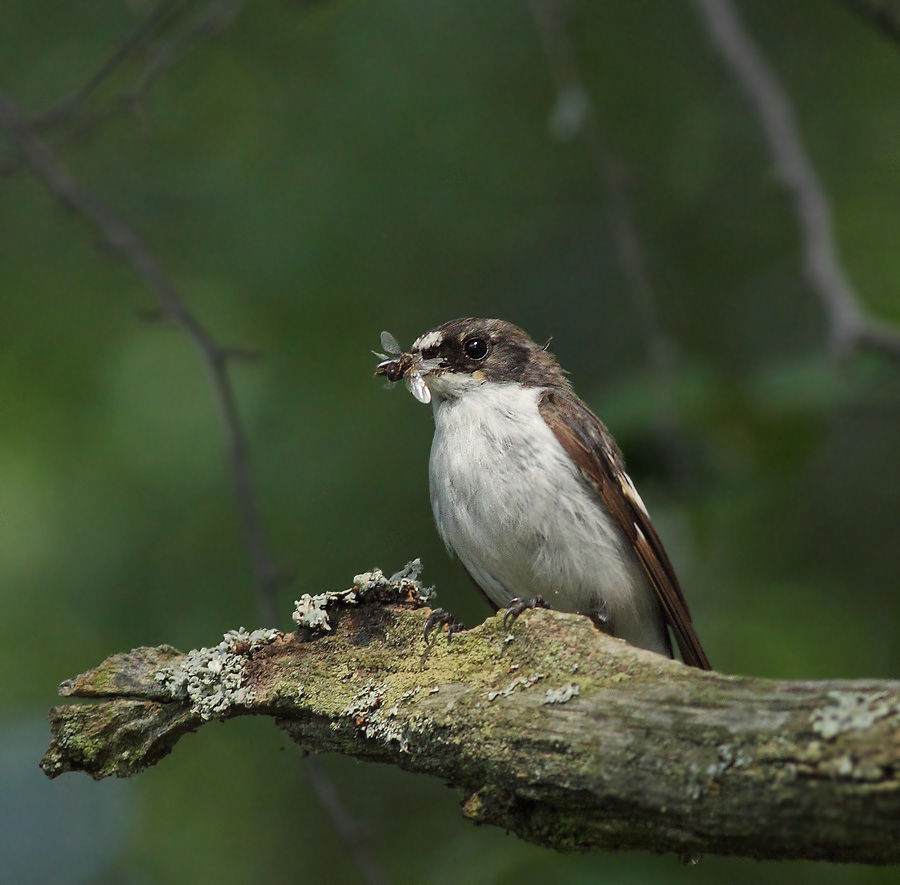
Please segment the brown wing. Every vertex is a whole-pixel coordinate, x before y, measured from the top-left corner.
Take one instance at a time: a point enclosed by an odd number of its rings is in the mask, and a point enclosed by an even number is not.
[[[563,392],[550,390],[542,395],[538,405],[540,413],[559,441],[620,526],[649,577],[667,620],[674,631],[685,664],[703,669],[712,669],[694,629],[688,608],[672,565],[641,501],[625,470],[621,455],[611,435],[601,421],[579,400]]]

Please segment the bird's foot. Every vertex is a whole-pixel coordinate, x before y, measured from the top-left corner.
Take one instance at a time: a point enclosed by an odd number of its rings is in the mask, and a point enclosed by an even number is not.
[[[595,610],[591,611],[588,615],[596,627],[602,631],[608,633],[610,629],[610,617],[607,603],[604,600]]]
[[[448,643],[451,639],[453,634],[464,631],[465,629],[464,625],[451,614],[444,610],[439,608],[432,611],[425,623],[423,633],[424,638],[427,643],[430,634],[437,626],[445,626],[446,628]]]
[[[542,597],[538,596],[530,599],[523,599],[519,597],[515,597],[510,600],[503,618],[503,627],[508,630],[509,625],[519,617],[524,611],[537,608],[551,609],[551,607]]]

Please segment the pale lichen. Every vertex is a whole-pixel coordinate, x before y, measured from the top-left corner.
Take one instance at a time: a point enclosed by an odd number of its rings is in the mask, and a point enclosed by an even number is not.
[[[534,675],[520,677],[514,680],[505,689],[491,691],[487,693],[487,700],[491,702],[500,697],[508,697],[521,688],[522,689],[527,689],[545,677],[543,673],[533,674]]]
[[[242,628],[227,632],[216,647],[192,650],[179,663],[156,672],[154,677],[173,700],[190,700],[192,712],[199,715],[201,719],[224,718],[233,707],[249,704],[253,699],[253,691],[242,684],[247,655],[259,647],[270,644],[283,633],[274,629],[260,629],[249,632]]]
[[[722,744],[717,747],[718,760],[709,764],[704,772],[710,781],[716,782],[725,772],[731,769],[749,766],[753,760],[749,752],[743,748]]]
[[[329,631],[333,628],[329,618],[329,610],[337,607],[356,605],[369,600],[384,602],[398,602],[417,605],[427,602],[435,596],[433,588],[424,587],[417,579],[423,568],[420,559],[416,558],[408,563],[399,571],[387,578],[379,568],[355,576],[351,587],[345,590],[327,592],[319,594],[305,594],[295,601],[295,608],[292,617],[298,627],[316,630]]]
[[[556,689],[551,688],[546,691],[543,701],[544,704],[562,704],[567,702],[580,694],[580,686],[574,682]]]
[[[297,626],[318,630],[330,631],[332,628],[328,618],[328,608],[339,605],[352,605],[358,602],[357,590],[352,589],[348,590],[318,594],[304,594],[300,599],[295,601],[295,607],[292,617]]]
[[[828,741],[848,731],[867,729],[880,720],[890,716],[900,717],[900,703],[887,699],[892,696],[886,691],[873,693],[838,691],[829,691],[828,695],[835,703],[815,710],[812,715],[812,730]]]
[[[721,782],[724,775],[731,770],[737,768],[744,768],[752,764],[753,758],[745,748],[721,744],[716,749],[716,758],[704,765],[700,760],[692,762],[687,766],[688,779],[687,790],[688,796],[694,800],[718,791],[721,787]]]
[[[346,716],[351,720],[355,728],[362,732],[366,737],[384,743],[396,742],[402,752],[408,752],[408,740],[404,731],[395,720],[399,713],[399,709],[396,705],[386,709],[382,708],[387,687],[383,684],[370,681],[352,700],[345,711]]]

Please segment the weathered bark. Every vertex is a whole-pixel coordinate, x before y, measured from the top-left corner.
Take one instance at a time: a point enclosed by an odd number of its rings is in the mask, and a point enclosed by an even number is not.
[[[113,656],[97,668],[61,685],[61,694],[100,702],[56,707],[51,713],[53,742],[41,765],[49,776],[80,769],[96,777],[133,775],[168,753],[181,735],[197,729],[206,719],[250,714],[272,716],[304,750],[337,752],[435,775],[464,791],[463,813],[474,821],[501,826],[534,843],[559,849],[593,850],[625,848],[693,854],[716,853],[757,858],[808,858],[883,864],[900,862],[900,681],[779,682],[702,672],[604,636],[584,617],[540,610],[523,615],[508,634],[499,617],[451,639],[423,643],[422,630],[429,609],[371,601],[329,612],[332,630],[229,636],[217,649],[183,655],[167,645]]]

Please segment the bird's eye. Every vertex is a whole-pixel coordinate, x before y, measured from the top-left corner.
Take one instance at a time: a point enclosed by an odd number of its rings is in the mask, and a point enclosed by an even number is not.
[[[489,342],[485,339],[477,336],[466,339],[463,345],[463,349],[467,357],[473,360],[482,360],[488,355],[490,348]]]

